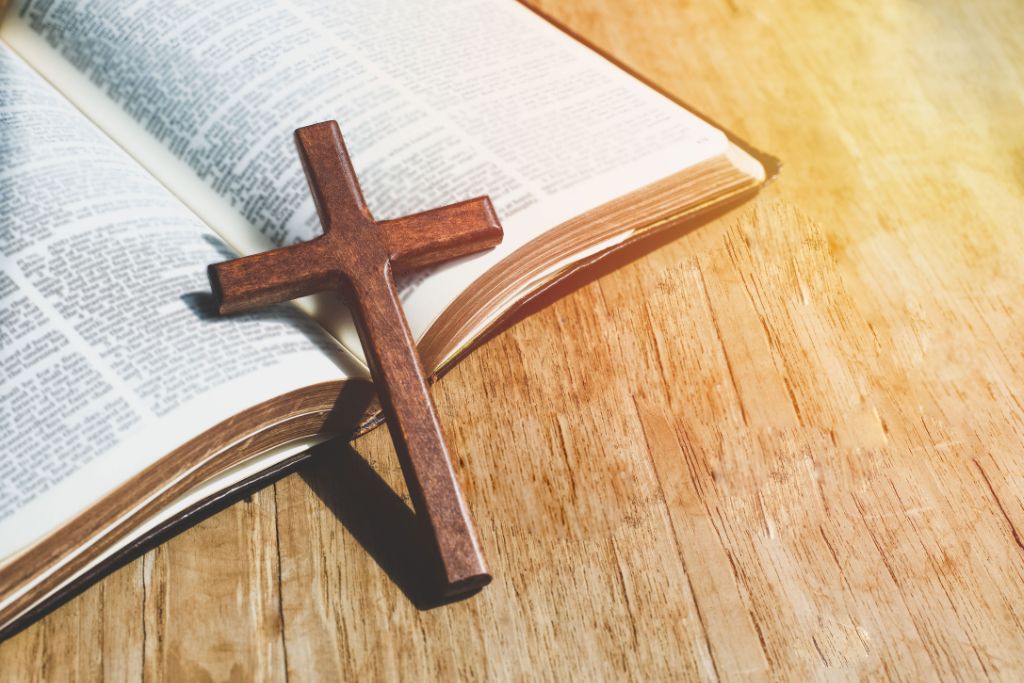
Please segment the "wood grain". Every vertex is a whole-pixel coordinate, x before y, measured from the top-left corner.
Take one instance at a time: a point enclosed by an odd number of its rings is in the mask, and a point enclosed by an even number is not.
[[[346,452],[325,452],[306,469],[169,542],[0,646],[0,679],[224,680],[423,679],[566,680],[907,679],[1019,679],[1024,673],[1024,314],[1024,126],[1024,8],[1015,0],[822,2],[544,0],[535,4],[709,116],[786,161],[781,179],[754,202],[592,283],[504,333],[459,365],[434,391],[454,451],[474,456],[456,464],[496,580],[479,597],[437,609],[417,610],[402,569],[415,554],[386,540],[408,538],[408,503],[382,493],[405,488],[386,433],[377,430]]]

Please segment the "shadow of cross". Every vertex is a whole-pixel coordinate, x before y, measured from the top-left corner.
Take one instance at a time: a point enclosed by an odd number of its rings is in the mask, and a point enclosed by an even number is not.
[[[418,518],[426,522],[442,567],[442,594],[450,596],[478,589],[491,580],[458,484],[416,348],[398,299],[393,274],[441,262],[496,246],[504,234],[488,197],[481,197],[398,219],[379,222],[373,220],[362,194],[336,121],[328,121],[301,128],[295,132],[297,145],[325,234],[314,240],[209,266],[210,283],[220,314],[237,312],[329,290],[339,292],[351,310]]]

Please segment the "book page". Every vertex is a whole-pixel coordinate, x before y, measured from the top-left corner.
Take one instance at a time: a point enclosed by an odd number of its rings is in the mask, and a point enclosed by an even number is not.
[[[287,304],[265,313],[221,319],[211,312],[206,265],[233,256],[220,239],[14,54],[0,45],[0,201],[0,438],[0,560],[55,527],[180,444],[246,408],[290,390],[345,376],[332,359],[338,346],[312,321]]]
[[[511,0],[398,0],[391,2],[296,0],[223,0],[216,3],[25,0],[13,4],[0,35],[243,254],[313,237],[320,229],[291,138],[294,128],[327,119],[338,119],[369,205],[377,219],[388,219],[484,194],[491,195],[506,231],[505,243],[491,252],[409,277],[399,284],[413,334],[419,336],[461,291],[499,260],[566,219],[725,151],[725,135],[634,79]],[[349,348],[359,349],[356,334],[332,306],[305,303]]]

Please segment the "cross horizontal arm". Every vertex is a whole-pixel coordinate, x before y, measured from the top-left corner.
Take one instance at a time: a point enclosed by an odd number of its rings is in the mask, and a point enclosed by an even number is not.
[[[218,312],[222,314],[236,313],[266,305],[270,305],[339,287],[337,266],[327,253],[323,243],[319,239],[208,266],[208,273]]]
[[[490,199],[486,196],[472,199],[405,217],[381,222],[377,224],[383,235],[394,272],[401,273],[475,253],[496,246],[502,241],[503,231]]]

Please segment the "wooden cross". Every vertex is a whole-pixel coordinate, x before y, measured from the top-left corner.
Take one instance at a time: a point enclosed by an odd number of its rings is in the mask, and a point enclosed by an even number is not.
[[[488,197],[482,197],[398,219],[376,223],[366,204],[335,120],[298,129],[295,133],[297,146],[325,234],[313,240],[210,266],[208,277],[221,314],[233,313],[329,290],[339,292],[350,307],[417,515],[427,523],[436,546],[443,570],[442,594],[449,597],[487,585],[490,577],[455,475],[418,353],[398,298],[392,275],[494,247],[504,234]]]

